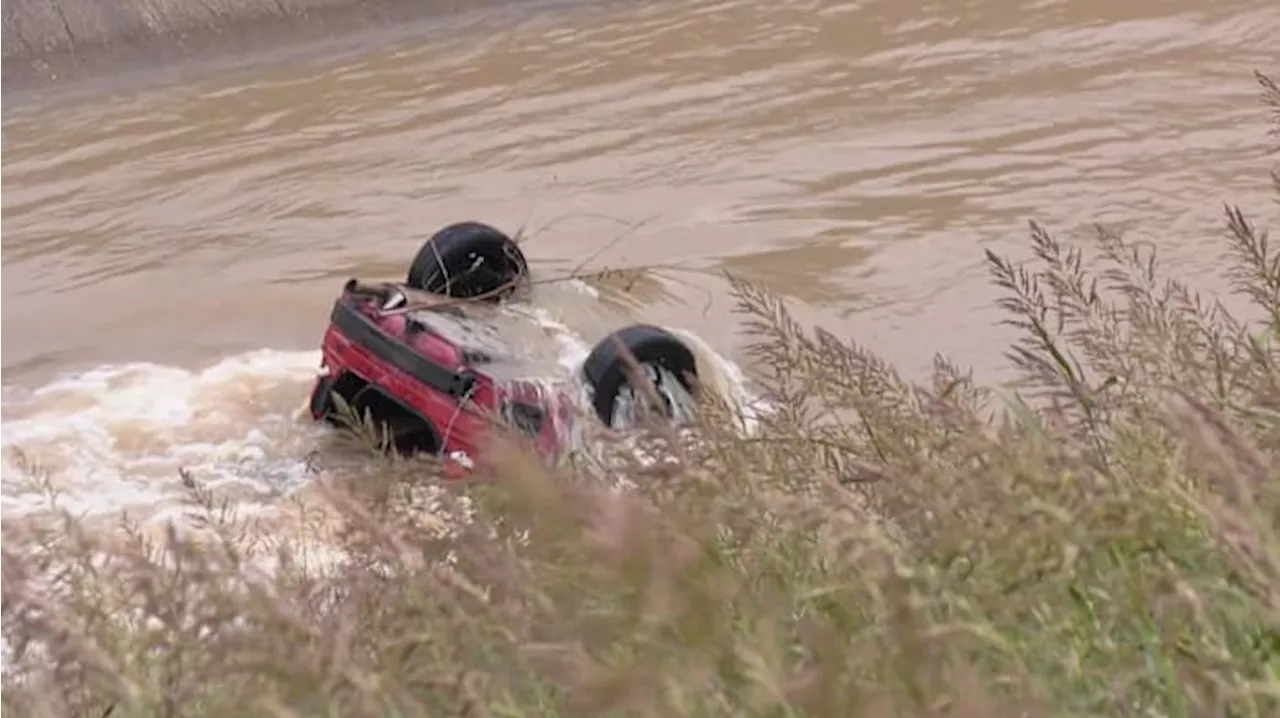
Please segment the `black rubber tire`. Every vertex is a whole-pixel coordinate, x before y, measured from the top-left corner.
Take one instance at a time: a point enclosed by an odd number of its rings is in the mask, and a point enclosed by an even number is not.
[[[327,377],[316,382],[310,396],[308,408],[313,418],[317,420],[327,420],[332,410],[333,403],[331,394],[334,383],[332,378]]]
[[[693,386],[689,377],[696,377],[696,361],[694,355],[677,337],[662,329],[648,325],[633,325],[614,332],[597,343],[583,364],[583,372],[593,390],[593,406],[600,420],[611,427],[619,392],[627,381],[627,368],[622,347],[631,354],[638,363],[659,365],[677,378],[686,391],[693,391]]]
[[[527,261],[517,243],[503,232],[483,223],[467,221],[449,225],[436,232],[420,249],[412,261],[407,277],[407,284],[413,288],[457,298],[483,297],[496,300],[508,295],[528,274]]]

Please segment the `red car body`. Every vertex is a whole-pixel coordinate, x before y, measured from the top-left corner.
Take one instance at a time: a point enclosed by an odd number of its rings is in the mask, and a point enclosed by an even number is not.
[[[469,459],[481,452],[495,419],[513,425],[529,435],[540,454],[554,461],[569,445],[577,416],[570,385],[558,388],[540,380],[501,379],[485,369],[493,360],[482,351],[459,343],[404,311],[388,310],[377,295],[361,289],[355,280],[350,280],[334,304],[322,344],[322,362],[312,394],[310,412],[316,421],[334,420],[333,394],[338,394],[359,412],[368,407],[376,418],[390,416],[416,433],[412,441],[435,454],[456,458],[459,451]],[[451,311],[448,306],[425,311]]]

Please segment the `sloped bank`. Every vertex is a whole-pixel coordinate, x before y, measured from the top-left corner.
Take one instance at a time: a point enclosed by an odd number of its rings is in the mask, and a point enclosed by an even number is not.
[[[5,94],[118,74],[129,70],[152,71],[170,69],[177,63],[238,57],[251,53],[271,53],[294,45],[373,32],[405,32],[407,24],[420,21],[457,19],[469,12],[537,9],[564,3],[541,0],[6,0],[0,7],[3,18],[2,52]]]

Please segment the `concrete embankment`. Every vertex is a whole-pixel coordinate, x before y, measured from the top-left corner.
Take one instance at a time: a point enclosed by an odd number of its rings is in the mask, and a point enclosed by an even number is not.
[[[369,31],[403,29],[406,23],[461,15],[465,11],[492,10],[550,4],[536,0],[5,0],[0,6],[3,17],[2,53],[4,94],[110,75],[132,69],[146,71],[160,70],[177,63],[277,50],[282,46],[331,39]]]

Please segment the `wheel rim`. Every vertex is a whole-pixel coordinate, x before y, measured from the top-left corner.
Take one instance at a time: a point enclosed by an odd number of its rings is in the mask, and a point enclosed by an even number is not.
[[[655,408],[659,415],[671,423],[681,424],[691,420],[694,401],[693,396],[673,372],[654,362],[640,363],[645,382],[652,387],[660,403],[659,407],[652,407],[653,396],[646,390],[638,390],[625,380],[616,393],[611,426],[616,429],[627,429],[636,427],[646,419],[653,417]]]

